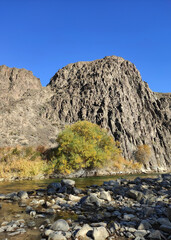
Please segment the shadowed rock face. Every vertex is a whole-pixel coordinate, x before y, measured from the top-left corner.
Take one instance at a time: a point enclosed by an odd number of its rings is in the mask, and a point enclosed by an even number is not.
[[[42,88],[38,83],[38,79],[32,76],[28,81],[26,76],[21,82],[24,84],[24,79],[27,83],[25,88],[22,84],[22,89],[28,89],[24,92],[17,90],[18,101],[14,100],[6,108],[0,105],[2,113],[1,118],[10,122],[12,131],[15,123],[15,129],[21,130],[14,141],[10,135],[7,124],[0,126],[3,131],[3,139],[0,139],[1,145],[21,143],[19,140],[22,130],[22,135],[25,140],[26,144],[41,144],[52,145],[57,133],[67,124],[86,119],[108,129],[115,139],[120,141],[125,158],[133,158],[137,145],[143,144],[147,144],[151,146],[152,152],[150,167],[156,169],[157,165],[161,170],[171,165],[170,154],[170,110],[171,94],[155,93],[150,90],[147,83],[143,82],[139,72],[133,64],[119,57],[113,56],[90,62],[80,62],[68,65],[57,72],[51,79],[49,84],[46,88]],[[20,125],[17,119],[20,118]],[[0,75],[2,71],[0,67]],[[30,131],[26,131],[27,127]]]

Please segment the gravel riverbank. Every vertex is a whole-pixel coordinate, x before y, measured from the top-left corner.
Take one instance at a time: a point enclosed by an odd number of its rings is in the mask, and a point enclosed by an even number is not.
[[[142,240],[146,239],[153,240],[171,240],[171,174],[163,174],[155,178],[140,178],[138,177],[133,180],[129,180],[121,178],[116,180],[105,181],[101,186],[95,185],[89,186],[83,190],[76,188],[74,180],[64,179],[60,182],[50,183],[46,189],[38,189],[35,191],[23,191],[6,194],[0,194],[0,211],[3,211],[3,204],[10,204],[14,202],[18,204],[28,216],[27,219],[21,219],[19,214],[17,220],[13,219],[10,221],[0,221],[0,239],[26,239],[25,236],[29,231],[37,229],[39,231],[35,239],[50,240],[92,239],[96,240],[129,239]]]

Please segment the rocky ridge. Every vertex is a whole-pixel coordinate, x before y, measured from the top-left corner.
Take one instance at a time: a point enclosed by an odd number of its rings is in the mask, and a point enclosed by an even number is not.
[[[152,153],[149,166],[153,170],[167,170],[171,165],[170,155],[171,151],[170,145],[171,141],[170,132],[170,118],[171,94],[157,93],[150,90],[147,83],[142,81],[140,74],[134,64],[120,57],[112,56],[90,62],[80,62],[68,65],[57,72],[51,79],[47,87],[42,87],[39,79],[34,77],[31,72],[23,69],[9,68],[5,66],[0,66],[0,127],[1,131],[0,140],[0,146],[21,144],[32,145],[41,145],[54,146],[57,133],[67,124],[86,119],[108,129],[115,139],[120,141],[124,156],[127,158],[133,158],[137,145],[147,144],[151,147]]]

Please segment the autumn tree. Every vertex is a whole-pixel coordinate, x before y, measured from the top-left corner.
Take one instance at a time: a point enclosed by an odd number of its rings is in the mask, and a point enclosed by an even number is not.
[[[96,124],[86,121],[79,121],[67,127],[60,133],[57,138],[58,146],[55,152],[53,160],[54,167],[61,173],[69,173],[73,171],[73,170],[77,170],[81,168],[90,169],[98,167],[99,168],[109,164],[111,161],[115,161],[116,158],[121,155],[121,150],[119,146],[119,143],[114,141],[113,137],[109,135],[107,131]]]
[[[135,153],[135,159],[139,162],[143,163],[144,164],[148,163],[149,160],[151,155],[151,150],[149,145],[143,144],[145,145],[140,145],[137,147],[137,151]]]

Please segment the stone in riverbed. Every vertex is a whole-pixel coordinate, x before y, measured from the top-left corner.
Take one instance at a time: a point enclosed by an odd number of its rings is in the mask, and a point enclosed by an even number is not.
[[[87,224],[84,224],[82,228],[78,230],[78,231],[75,236],[75,238],[81,237],[85,239],[87,237],[87,233],[93,230],[94,229]]]
[[[80,201],[81,197],[72,195],[71,193],[69,196],[69,200],[77,202]]]
[[[30,198],[29,197],[27,192],[25,191],[22,191],[18,192],[17,196],[18,194],[18,197],[22,200]]]
[[[52,182],[54,183],[50,183],[47,188],[47,193],[48,195],[52,195],[56,193],[61,187],[61,183],[57,182]]]
[[[95,240],[105,240],[109,235],[109,234],[105,227],[95,227],[93,230],[93,234],[92,232],[93,238]]]
[[[106,200],[110,202],[111,201],[111,197],[110,193],[106,191],[102,191],[101,193],[100,191],[100,195],[99,198],[102,199]]]
[[[159,230],[154,230],[156,231],[151,232],[148,237],[148,239],[153,240],[159,240],[166,239],[161,233]]]
[[[62,179],[61,181],[61,185],[64,186],[74,187],[75,185],[75,181],[70,179]]]
[[[171,223],[168,218],[158,218],[157,221],[159,223],[162,225],[165,224],[163,225],[167,225],[171,227]]]
[[[123,219],[127,221],[129,221],[134,218],[135,218],[135,215],[131,214],[124,214]]]
[[[163,231],[164,232],[171,234],[171,226],[169,226],[165,224],[164,224],[162,225],[161,225],[159,229]]]
[[[53,232],[55,233],[51,233],[48,238],[48,240],[67,240],[65,236],[60,232]]]
[[[67,222],[65,220],[61,219],[60,219],[56,221],[52,224],[51,229],[55,231],[62,231],[67,232],[69,230],[69,226]]]
[[[169,206],[167,210],[167,215],[170,221],[171,221],[171,206]]]
[[[151,225],[147,220],[142,220],[138,227],[138,230],[148,230],[153,227]]]
[[[44,235],[48,237],[48,236],[54,232],[54,231],[50,229],[46,229],[44,233]]]
[[[91,195],[82,198],[80,201],[80,203],[84,205],[85,203],[85,205],[94,204],[98,207],[100,207],[103,201],[103,200],[98,198],[96,195],[97,194],[91,193],[89,194]]]
[[[36,223],[34,221],[30,221],[26,224],[29,225],[27,226],[31,228],[36,226]]]
[[[143,197],[144,196],[142,192],[135,190],[131,189],[127,191],[127,196],[135,200],[140,201]]]
[[[6,195],[4,194],[0,194],[0,200],[2,200],[6,199]]]

